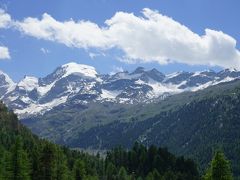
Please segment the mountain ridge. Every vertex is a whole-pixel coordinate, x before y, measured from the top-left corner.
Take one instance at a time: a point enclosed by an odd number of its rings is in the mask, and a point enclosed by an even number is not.
[[[100,103],[105,102],[110,102],[128,104],[149,103],[161,100],[170,95],[181,93],[187,91],[197,91],[213,85],[234,80],[240,78],[240,71],[228,69],[217,72],[212,71],[184,72],[186,71],[172,73],[165,75],[154,68],[150,70],[146,70],[142,67],[138,67],[132,72],[124,71],[109,75],[99,74],[94,67],[87,65],[72,62],[58,67],[50,74],[42,78],[38,78],[33,76],[26,76],[16,84],[9,77],[9,76],[3,73],[0,74],[0,91],[1,99],[12,109],[17,113],[20,118],[24,118],[43,114],[52,109],[61,105],[65,104],[73,99],[75,104],[87,104],[91,102],[96,102]]]

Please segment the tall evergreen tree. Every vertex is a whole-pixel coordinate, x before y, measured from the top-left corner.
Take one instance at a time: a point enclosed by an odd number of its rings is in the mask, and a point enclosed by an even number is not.
[[[56,153],[56,175],[55,179],[58,180],[69,180],[70,178],[70,176],[67,165],[67,159],[63,152],[60,148],[57,148]]]
[[[161,176],[157,170],[158,169],[154,169],[152,173],[154,180],[161,180],[163,178]]]
[[[46,144],[43,148],[40,157],[40,167],[41,179],[48,180],[53,180],[56,176],[56,149],[55,145],[54,145],[50,143],[46,143]]]
[[[117,172],[116,168],[114,164],[110,162],[111,163],[108,163],[106,171],[107,179],[110,180],[114,180],[117,173]]]
[[[1,145],[0,148],[0,180],[4,180],[5,178],[4,179],[5,171],[5,167],[4,169],[5,165],[5,159],[6,153],[3,147]]]
[[[127,172],[126,171],[124,167],[121,167],[118,173],[117,180],[127,180],[128,178]]]
[[[205,177],[204,175],[204,180],[232,180],[233,178],[233,176],[231,170],[230,164],[229,162],[224,155],[224,153],[220,151],[217,151],[214,156],[211,162],[210,166],[207,170]]]
[[[6,159],[6,179],[19,180],[30,180],[30,164],[29,160],[27,156],[27,153],[23,150],[23,146],[21,138],[18,136],[15,143],[11,149],[9,154]]]
[[[78,159],[77,161],[76,159],[73,169],[73,174],[74,180],[83,180],[86,176],[86,172],[84,162],[82,160]]]

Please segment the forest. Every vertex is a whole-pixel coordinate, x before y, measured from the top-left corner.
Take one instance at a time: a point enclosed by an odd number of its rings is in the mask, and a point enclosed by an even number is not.
[[[182,156],[178,157],[168,151],[167,149],[154,146],[146,147],[136,142],[131,149],[124,149],[121,147],[117,147],[109,151],[104,155],[92,155],[55,144],[44,139],[40,139],[24,126],[20,122],[15,114],[7,109],[5,105],[1,103],[0,106],[0,180],[76,180],[123,180],[127,179],[136,180],[194,180],[202,179],[209,180],[224,180],[233,179],[230,162],[227,160],[222,151],[217,151],[209,165],[208,169],[202,174],[199,173],[197,164],[192,160]]]

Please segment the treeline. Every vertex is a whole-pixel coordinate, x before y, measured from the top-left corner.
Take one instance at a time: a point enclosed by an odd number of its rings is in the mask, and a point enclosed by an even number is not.
[[[111,176],[113,180],[115,175],[119,170],[119,174],[125,174],[129,173],[134,177],[138,177],[139,180],[144,177],[148,180],[162,180],[160,179],[166,180],[171,179],[175,180],[179,179],[184,180],[195,180],[199,179],[199,175],[198,170],[196,165],[193,161],[189,159],[185,159],[184,157],[177,157],[170,153],[167,149],[159,148],[155,146],[151,146],[148,148],[140,144],[136,143],[131,150],[127,151],[120,147],[108,152],[106,159],[107,170],[111,169],[113,175]]]
[[[147,148],[140,144],[136,143],[131,150],[125,150],[120,147],[114,149],[108,152],[105,158],[98,155],[94,156],[81,152],[56,145],[45,140],[41,139],[34,135],[26,128],[20,124],[15,114],[7,109],[4,105],[0,103],[0,180],[74,180],[142,180],[196,180],[201,179],[196,165],[192,160],[181,157],[177,157],[170,153],[167,149],[159,148],[152,146]],[[203,178],[207,180],[227,180],[232,178],[230,166],[222,153],[217,152],[209,168]]]

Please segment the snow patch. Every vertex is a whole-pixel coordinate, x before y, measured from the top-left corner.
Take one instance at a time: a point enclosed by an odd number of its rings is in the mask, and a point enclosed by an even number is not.
[[[32,91],[33,89],[38,87],[38,78],[30,76],[25,76],[24,79],[19,82],[17,86],[21,89],[24,90],[28,91]]]
[[[114,99],[122,92],[120,91],[110,91],[103,89],[102,90],[101,98],[106,99]]]
[[[67,101],[68,96],[63,96],[65,97],[62,97],[55,99],[50,102],[43,104],[31,104],[27,107],[23,109],[19,109],[15,110],[15,113],[19,115],[20,119],[21,118],[25,116],[33,115],[41,113],[40,114],[46,113],[44,112],[51,110],[52,108],[64,103]]]
[[[54,82],[48,85],[44,86],[39,86],[37,89],[37,91],[40,96],[45,96],[43,95],[47,94],[47,91],[48,93],[55,84],[56,82],[55,80]]]
[[[7,86],[7,90],[6,94],[14,90],[16,86],[16,82],[15,84],[10,77],[6,74],[0,70],[0,75],[4,76],[5,82],[8,84],[4,86]]]
[[[227,77],[222,80],[220,81],[210,81],[202,85],[192,88],[191,91],[195,91],[193,92],[204,89],[210,86],[216,85],[222,83],[232,81],[236,79],[237,78]]]
[[[164,81],[168,80],[169,79],[173,78],[181,74],[182,72],[181,70],[180,72],[176,72],[169,74],[166,75]]]
[[[182,89],[178,89],[179,85],[175,85],[171,83],[165,84],[166,83],[161,83],[154,81],[150,81],[148,85],[152,87],[153,89],[149,94],[148,92],[148,97],[151,98],[156,98],[165,93],[175,94],[176,93],[180,93],[184,91]],[[185,83],[187,82],[182,82]]]
[[[86,65],[74,63],[75,62],[71,62],[71,63],[66,64],[62,66],[61,67],[65,70],[65,74],[61,77],[63,78],[68,76],[72,74],[76,74],[84,77],[91,78],[97,78],[97,73],[94,67]]]

